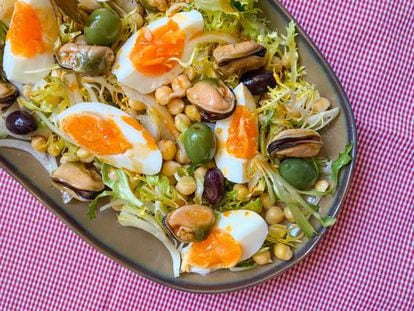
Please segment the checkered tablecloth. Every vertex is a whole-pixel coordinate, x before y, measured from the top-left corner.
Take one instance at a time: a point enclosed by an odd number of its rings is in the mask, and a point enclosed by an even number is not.
[[[201,295],[179,292],[144,279],[125,269],[92,248],[75,234],[8,175],[0,169],[1,271],[0,310],[272,310],[414,310],[413,225],[414,192],[413,173],[414,61],[414,2],[410,0],[308,0],[283,0],[285,5],[320,48],[340,79],[350,99],[357,122],[359,138],[359,158],[352,186],[337,223],[312,254],[298,265],[281,276],[254,288],[235,293],[215,295]]]

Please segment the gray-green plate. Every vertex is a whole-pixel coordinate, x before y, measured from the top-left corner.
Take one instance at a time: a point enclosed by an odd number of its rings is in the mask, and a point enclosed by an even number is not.
[[[81,237],[97,249],[120,264],[144,277],[173,288],[200,293],[212,293],[233,291],[255,285],[280,274],[296,264],[311,252],[328,230],[323,228],[318,228],[316,236],[302,245],[295,253],[294,258],[288,262],[275,261],[268,265],[242,272],[217,271],[206,276],[202,276],[195,274],[185,274],[178,278],[174,278],[172,274],[172,264],[169,254],[159,241],[150,235],[137,229],[121,227],[117,222],[115,212],[109,210],[98,214],[96,219],[90,223],[86,214],[87,210],[86,204],[80,203],[63,204],[60,193],[52,187],[49,177],[42,167],[29,155],[15,150],[2,148],[0,154],[0,162],[2,166],[64,222]],[[334,159],[339,152],[343,150],[348,142],[354,142],[353,156],[355,160],[347,167],[342,172],[338,191],[333,197],[326,199],[321,203],[323,208],[329,215],[336,216],[344,200],[349,187],[356,158],[356,128],[349,102],[338,80],[330,67],[319,51],[303,30],[299,27],[298,41],[299,45],[299,52],[302,64],[306,66],[307,79],[316,85],[322,95],[330,99],[334,106],[339,106],[341,111],[340,116],[322,133],[325,142],[323,152]],[[271,26],[283,32],[286,26],[292,18],[286,10],[276,1],[260,1],[263,12],[272,22]]]

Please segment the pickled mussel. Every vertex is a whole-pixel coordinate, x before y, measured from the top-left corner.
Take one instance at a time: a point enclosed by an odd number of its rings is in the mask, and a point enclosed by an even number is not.
[[[0,80],[0,106],[9,106],[14,103],[19,95],[19,92],[15,86],[10,83],[3,81]]]
[[[56,56],[59,65],[64,68],[73,70],[76,72],[94,75],[100,75],[110,70],[115,58],[114,54],[111,48],[103,46],[79,45],[72,43],[67,43],[60,48]]]
[[[83,201],[92,201],[105,187],[101,177],[95,170],[87,168],[81,163],[70,162],[61,165],[51,173],[52,182],[55,187],[68,193],[74,198]]]
[[[171,212],[164,217],[163,222],[164,225],[174,237],[178,240],[186,243],[205,240],[215,223],[215,215],[212,209],[208,207],[200,205],[185,205]]]
[[[226,118],[234,112],[236,105],[235,97],[233,91],[220,80],[216,79],[203,79],[190,88],[186,91],[187,99],[198,108],[203,118],[211,122]]]
[[[276,81],[272,72],[264,70],[259,69],[245,73],[242,77],[240,81],[248,88],[253,95],[261,95],[267,93],[269,88],[274,88],[276,85]]]
[[[315,156],[319,153],[323,143],[322,139],[318,132],[310,129],[291,129],[283,131],[273,138],[271,142],[267,147],[267,151],[269,155],[274,157],[278,156],[297,157],[311,157]]]
[[[234,74],[239,76],[249,71],[262,67],[266,62],[266,55],[267,51],[266,48],[254,41],[250,40],[234,44],[225,45],[217,47],[213,52],[213,56],[215,63],[215,68],[222,76],[228,76]]]

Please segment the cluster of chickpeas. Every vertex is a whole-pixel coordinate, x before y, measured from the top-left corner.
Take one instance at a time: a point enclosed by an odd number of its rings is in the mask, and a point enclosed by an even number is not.
[[[65,143],[62,139],[55,136],[51,135],[46,139],[45,137],[38,135],[34,135],[31,140],[31,144],[34,150],[39,151],[37,152],[47,153],[54,157],[60,156],[66,147]],[[64,164],[69,162],[78,161],[85,163],[90,163],[94,161],[94,155],[88,151],[82,148],[79,148],[74,155],[63,155],[60,159],[60,163]]]
[[[173,79],[170,86],[165,85],[158,88],[155,92],[155,99],[160,105],[165,106],[173,118],[176,129],[180,132],[184,132],[192,123],[201,121],[201,116],[196,106],[188,103],[185,98],[187,89],[191,87],[193,81],[197,74],[194,68],[190,67],[184,71],[184,73]],[[185,149],[181,147],[174,141],[166,139],[162,139],[157,144],[163,159],[163,165],[161,173],[165,176],[170,177],[171,182],[175,182],[174,175],[181,166],[190,164],[190,160],[186,153]],[[182,176],[177,182],[175,186],[177,191],[186,196],[193,194],[196,190],[196,180],[191,176]],[[201,174],[205,168],[201,167],[196,171]]]

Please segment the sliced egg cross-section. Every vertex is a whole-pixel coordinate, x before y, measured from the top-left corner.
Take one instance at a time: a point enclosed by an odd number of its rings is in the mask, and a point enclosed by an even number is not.
[[[49,74],[54,63],[53,50],[55,42],[58,37],[58,28],[53,8],[49,0],[19,0],[15,2],[14,11],[9,29],[6,38],[3,61],[3,67],[8,80],[24,83],[35,83]]]
[[[113,67],[113,72],[121,84],[135,89],[144,94],[150,93],[159,87],[169,83],[185,69],[178,64],[177,60],[184,62],[188,62],[193,52],[189,45],[191,38],[203,31],[204,23],[202,16],[199,12],[194,11],[177,13],[171,17],[167,17],[161,18],[153,22],[142,28],[130,38],[120,49]]]
[[[266,223],[260,215],[252,211],[244,210],[236,210],[222,213],[218,216],[216,224],[205,241],[190,243],[187,247],[182,250],[182,265],[181,270],[184,272],[193,272],[201,274],[207,274],[218,269],[231,268],[254,255],[262,246],[268,234],[268,227]]]
[[[218,143],[218,149],[215,158],[217,166],[222,172],[225,177],[232,182],[237,183],[244,183],[248,182],[247,169],[248,162],[258,153],[258,143],[259,137],[258,122],[255,113],[256,106],[253,96],[244,84],[239,84],[234,90],[236,98],[237,104],[235,112],[229,117],[225,119],[216,122],[215,131]]]
[[[102,103],[81,103],[71,107],[57,116],[60,129],[78,146],[85,149],[104,162],[119,168],[127,169],[133,172],[149,175],[156,174],[160,172],[162,164],[162,156],[153,138],[150,134],[138,121],[119,109]]]

